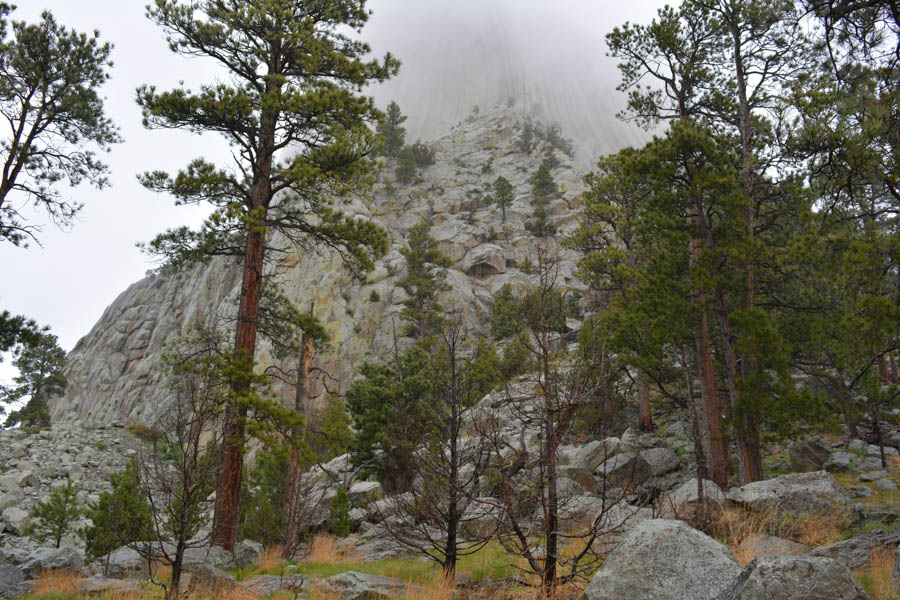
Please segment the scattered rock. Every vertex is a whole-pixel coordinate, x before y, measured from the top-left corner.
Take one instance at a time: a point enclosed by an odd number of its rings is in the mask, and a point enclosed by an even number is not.
[[[801,555],[806,554],[810,550],[808,546],[778,537],[769,535],[762,533],[754,533],[747,536],[738,546],[739,550],[754,558],[770,556],[793,555]]]
[[[775,556],[759,558],[751,562],[729,589],[716,598],[720,600],[868,600],[868,596],[853,579],[848,568],[831,559],[817,557]]]
[[[661,509],[663,516],[684,516],[696,509],[699,501],[696,478],[692,478],[677,488],[664,498]],[[715,482],[708,480],[702,480],[704,502],[715,507],[722,507],[726,499],[725,495]]]
[[[814,440],[803,440],[790,444],[788,451],[791,468],[797,472],[809,472],[821,470],[830,454],[830,450],[819,442]]]
[[[361,481],[353,484],[348,491],[352,505],[356,507],[364,507],[372,503],[382,499],[382,487],[379,482]]]
[[[29,514],[16,506],[4,509],[0,515],[0,521],[3,525],[3,530],[14,535],[20,536],[25,534],[31,522]]]
[[[139,592],[141,588],[140,584],[135,581],[129,581],[109,578],[99,575],[94,575],[79,581],[78,588],[81,593],[88,594],[95,594],[112,593],[108,595],[113,595],[122,593]]]
[[[108,554],[99,558],[90,564],[89,569],[91,573],[118,579],[149,577],[149,566],[147,561],[134,549],[126,546],[119,548]]]
[[[880,479],[887,478],[889,474],[886,470],[880,469],[880,470],[868,472],[863,474],[859,477],[860,481],[876,481]]]
[[[897,490],[898,488],[896,483],[889,479],[883,478],[875,481],[875,485],[878,490],[889,491]]]
[[[823,466],[824,470],[830,472],[856,472],[860,470],[861,458],[857,455],[847,452],[839,451],[830,455]]]
[[[676,469],[680,466],[680,462],[675,451],[667,447],[661,447],[659,448],[652,448],[641,452],[640,457],[644,459],[650,466],[651,470],[651,474],[655,477],[668,473]]]
[[[201,587],[210,590],[227,590],[234,587],[238,584],[232,575],[210,564],[204,563],[196,563],[198,564],[184,565],[184,570],[191,574],[190,581],[191,588]]]
[[[24,498],[24,493],[20,490],[15,490],[15,491],[6,493],[0,496],[0,513],[10,507],[20,507]]]
[[[711,538],[680,521],[660,519],[654,519],[640,523],[623,537],[622,541],[608,556],[585,590],[584,595],[587,600],[712,600],[731,585],[741,572],[739,564],[725,547]]]
[[[407,583],[395,578],[366,574],[353,571],[349,571],[328,578],[321,582],[320,587],[324,592],[339,595],[342,600],[373,600],[382,598],[386,599],[398,597],[405,597],[407,593]]]
[[[769,480],[754,482],[738,488],[733,488],[727,495],[728,500],[744,507],[757,511],[772,511],[783,514],[788,513],[803,515],[826,515],[843,519],[848,522],[854,520],[855,512],[850,494],[840,486],[828,472],[821,471],[806,473],[799,473],[784,475]]]
[[[631,452],[617,454],[617,455],[598,466],[595,472],[596,476],[603,479],[605,483],[605,489],[614,488],[621,488],[634,489],[652,476],[651,465],[639,455]],[[598,484],[602,489],[604,489],[603,484]]]
[[[872,551],[876,549],[883,549],[892,552],[900,545],[900,532],[885,533],[879,530],[866,533],[847,540],[836,542],[818,547],[809,552],[810,556],[831,558],[851,569],[857,569],[865,566],[868,562]]]
[[[69,547],[63,547],[59,548],[42,548],[29,555],[28,559],[20,567],[25,574],[29,576],[37,573],[43,570],[54,569],[64,569],[79,572],[83,570],[84,564],[84,557],[82,553],[76,549]]]
[[[10,598],[18,596],[23,593],[22,584],[25,579],[25,575],[22,570],[15,566],[7,564],[0,564],[0,598]]]

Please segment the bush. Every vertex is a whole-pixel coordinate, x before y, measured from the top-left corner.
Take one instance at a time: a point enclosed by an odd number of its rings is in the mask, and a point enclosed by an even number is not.
[[[416,168],[416,158],[411,148],[407,146],[400,150],[397,157],[397,166],[395,172],[396,179],[402,183],[409,183],[415,178],[417,173]]]
[[[90,505],[86,512],[93,524],[82,532],[88,554],[93,557],[102,556],[123,545],[134,542],[148,540],[152,537],[151,509],[142,488],[140,476],[136,462],[132,461],[121,472],[110,475],[111,491],[102,493],[97,502]]]
[[[60,546],[61,539],[69,530],[73,522],[84,513],[77,505],[76,491],[71,481],[67,481],[65,486],[53,490],[46,501],[37,503],[30,513],[31,517],[38,520],[32,525],[30,532],[41,542],[51,539],[57,548]]]
[[[428,146],[418,141],[410,147],[416,165],[420,168],[424,168],[434,164],[435,162],[435,152]]]
[[[350,501],[348,493],[344,486],[340,486],[335,497],[332,502],[329,513],[329,531],[334,535],[338,537],[346,537],[350,532],[350,518],[349,514],[350,508]]]

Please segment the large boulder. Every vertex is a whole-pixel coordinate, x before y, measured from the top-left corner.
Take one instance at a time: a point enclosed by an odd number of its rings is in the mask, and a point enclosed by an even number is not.
[[[796,472],[811,472],[821,470],[830,454],[830,450],[819,442],[815,440],[801,440],[793,443],[789,446],[788,451],[791,468]]]
[[[596,440],[577,446],[561,446],[558,451],[558,471],[560,475],[573,479],[586,491],[593,492],[595,487],[594,472],[598,466],[615,454],[615,447],[606,440]]]
[[[150,573],[148,561],[135,549],[125,546],[117,549],[99,558],[90,564],[89,570],[93,574],[118,579],[141,578],[149,577]]]
[[[29,514],[17,506],[13,506],[3,510],[0,514],[0,522],[2,522],[2,530],[13,535],[21,536],[25,534],[31,522]]]
[[[741,506],[756,511],[765,511],[779,514],[810,515],[819,516],[824,515],[849,522],[854,519],[855,511],[850,494],[840,486],[830,474],[824,471],[817,471],[808,473],[797,473],[779,476],[773,479],[755,482],[730,490],[727,496],[728,500]]]
[[[723,545],[678,520],[652,519],[640,523],[625,535],[620,543],[608,556],[585,590],[584,595],[587,600],[712,600],[729,587],[741,573],[741,566]]]
[[[661,512],[663,516],[671,517],[686,516],[692,514],[699,507],[699,499],[697,479],[691,478],[662,499]],[[702,484],[703,500],[707,507],[720,508],[724,505],[726,498],[724,493],[714,481],[703,479]]]
[[[880,549],[892,554],[900,545],[900,531],[888,533],[877,530],[860,535],[850,539],[832,543],[817,547],[810,552],[811,556],[831,558],[851,569],[857,569],[866,565],[873,550]]]
[[[602,512],[604,508],[604,499],[594,494],[583,494],[568,498],[562,502],[559,511],[560,524],[563,530],[569,532],[578,532],[591,527],[594,521]]]
[[[862,460],[858,455],[849,452],[839,451],[830,455],[823,465],[824,470],[830,472],[856,472],[860,471]]]
[[[462,271],[473,277],[479,278],[488,277],[504,273],[506,270],[506,257],[503,248],[495,244],[486,243],[478,246],[468,251],[463,260],[461,265]]]
[[[78,586],[79,592],[90,595],[101,595],[105,597],[115,597],[119,595],[127,595],[131,593],[138,593],[142,590],[140,583],[133,581],[109,578],[99,575],[93,575],[79,581]]]
[[[752,558],[758,558],[768,556],[778,556],[787,555],[792,556],[805,554],[809,551],[809,547],[805,545],[781,538],[762,533],[752,533],[743,539],[737,548],[745,557]]]
[[[191,588],[201,588],[207,590],[219,592],[232,589],[238,584],[232,575],[210,564],[204,563],[194,563],[184,566],[185,573],[190,573],[189,584]]]
[[[64,569],[79,572],[83,569],[84,563],[84,556],[80,551],[74,548],[64,546],[60,548],[41,548],[30,554],[25,562],[20,565],[21,570],[28,576],[34,575],[44,570],[51,570]]]
[[[407,597],[407,583],[395,578],[366,574],[353,571],[349,571],[327,578],[319,586],[325,592],[339,596],[343,600],[364,600],[387,599],[401,597]]]
[[[378,482],[364,481],[360,481],[353,484],[348,491],[349,497],[352,505],[356,507],[365,507],[372,503],[382,499],[382,485]]]
[[[21,569],[15,566],[7,564],[0,564],[0,598],[10,598],[18,596],[23,593],[22,584],[25,579],[25,575]]]
[[[259,596],[267,596],[276,592],[283,591],[295,593],[307,586],[306,576],[301,575],[258,575],[242,581],[243,586]]]
[[[717,597],[717,600],[868,600],[868,596],[854,580],[848,568],[831,559],[826,558],[802,556],[776,556],[759,558],[750,563],[731,587]]]
[[[460,532],[464,538],[477,539],[491,535],[497,529],[503,514],[498,500],[488,497],[483,497],[471,501],[463,513],[460,523]]]
[[[675,451],[667,447],[661,447],[657,448],[653,448],[640,452],[640,456],[650,465],[651,470],[651,474],[655,477],[668,473],[676,469],[680,466],[680,462]]]
[[[628,452],[617,455],[599,465],[594,474],[605,482],[605,489],[618,488],[635,489],[652,476],[651,465],[637,453]]]

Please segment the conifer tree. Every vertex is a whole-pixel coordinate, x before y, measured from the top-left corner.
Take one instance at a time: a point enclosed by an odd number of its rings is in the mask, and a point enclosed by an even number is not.
[[[401,125],[407,120],[406,116],[402,114],[399,106],[395,101],[391,101],[387,108],[385,115],[377,124],[376,129],[377,133],[383,138],[384,143],[382,154],[390,158],[397,157],[399,152],[405,145],[405,139],[406,129]]]
[[[505,211],[513,202],[513,187],[509,180],[502,176],[498,176],[494,182],[492,187],[493,191],[493,201],[501,208],[502,220],[505,223],[506,216]]]
[[[534,208],[534,221],[528,224],[529,230],[538,237],[545,237],[555,234],[556,229],[549,221],[547,209],[551,200],[557,193],[557,187],[553,179],[547,164],[543,163],[531,178],[532,190],[532,204]]]
[[[31,512],[31,517],[37,519],[36,523],[32,525],[31,532],[40,541],[51,540],[56,548],[59,548],[62,538],[70,529],[73,522],[82,515],[82,510],[78,505],[76,498],[76,489],[71,481],[66,481],[65,486],[54,489],[46,500],[36,503]]]
[[[440,328],[443,310],[437,299],[437,294],[450,288],[445,282],[446,276],[445,269],[451,265],[451,260],[438,249],[438,243],[430,234],[430,226],[426,223],[421,223],[409,229],[408,238],[409,248],[400,250],[407,263],[407,274],[397,284],[406,291],[408,298],[403,301],[404,307],[402,315],[412,326],[412,335],[419,340],[424,340]]]
[[[50,425],[49,400],[64,393],[67,385],[67,379],[63,372],[65,366],[66,352],[58,346],[56,336],[47,332],[32,332],[14,354],[13,365],[20,371],[14,380],[15,385],[5,390],[2,399],[5,403],[12,403],[28,397],[28,401],[21,409],[11,412],[6,421],[6,427],[21,423],[27,426],[40,426],[45,427]]]
[[[51,13],[45,10],[36,24],[14,21],[7,29],[7,17],[13,9],[8,3],[0,3],[0,111],[4,128],[0,153],[0,238],[18,246],[36,240],[40,227],[28,224],[18,208],[27,200],[46,213],[53,222],[62,227],[70,226],[81,208],[80,204],[64,199],[54,185],[63,180],[74,186],[86,181],[99,188],[107,187],[108,167],[98,159],[96,151],[105,152],[114,144],[121,141],[115,126],[105,114],[103,100],[97,91],[109,77],[111,45],[100,41],[99,33],[83,34],[59,25]]]
[[[412,148],[405,146],[397,153],[397,164],[395,174],[398,181],[402,183],[409,183],[413,181],[417,174],[417,165],[416,156]]]
[[[203,85],[196,92],[184,87],[162,93],[147,84],[137,90],[146,126],[219,133],[230,143],[236,163],[233,169],[220,168],[199,157],[175,176],[160,172],[145,173],[141,181],[148,189],[172,194],[179,204],[211,204],[213,212],[198,232],[184,227],[168,231],[149,243],[148,249],[177,265],[215,255],[241,256],[243,276],[234,347],[234,360],[248,373],[254,360],[267,245],[276,237],[302,247],[321,246],[338,249],[352,268],[371,268],[373,256],[386,250],[386,234],[371,222],[353,219],[342,214],[333,200],[366,170],[378,142],[367,124],[380,120],[372,101],[356,93],[369,82],[382,81],[397,72],[398,62],[388,54],[383,61],[363,61],[370,48],[343,31],[362,28],[369,16],[364,0],[332,0],[312,4],[295,0],[204,0],[184,4],[174,0],[156,0],[149,9],[147,16],[164,30],[171,48],[180,55],[209,57],[227,71],[230,79]],[[226,415],[227,441],[217,490],[213,542],[230,550],[236,540],[246,412],[246,376],[234,379],[233,404]]]

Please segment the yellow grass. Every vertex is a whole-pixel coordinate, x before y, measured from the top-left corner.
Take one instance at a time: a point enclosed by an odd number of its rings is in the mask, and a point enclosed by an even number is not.
[[[865,573],[868,575],[870,585],[866,587],[871,599],[872,600],[892,600],[898,597],[892,590],[891,577],[894,565],[894,553],[883,548],[877,548],[871,553],[869,563]]]
[[[441,573],[430,582],[423,585],[418,585],[408,582],[405,600],[451,600],[457,587],[452,579],[446,578]]]
[[[283,557],[284,547],[279,545],[265,547],[262,551],[258,560],[258,569],[264,572],[268,572],[286,563],[285,559]]]
[[[742,566],[746,566],[751,560],[758,557],[752,550],[738,548],[742,541],[752,534],[765,534],[773,518],[773,513],[749,511],[738,508],[726,508],[719,512],[713,526],[715,535],[722,540]]]
[[[32,588],[32,593],[36,596],[40,597],[46,595],[53,594],[58,595],[73,594],[78,592],[78,586],[81,576],[76,572],[65,570],[42,570],[38,575]]]
[[[358,553],[354,551],[353,538],[348,538],[340,543],[333,535],[325,533],[319,533],[313,540],[303,560],[307,562],[325,564],[333,564],[339,562],[356,562],[360,560]]]

